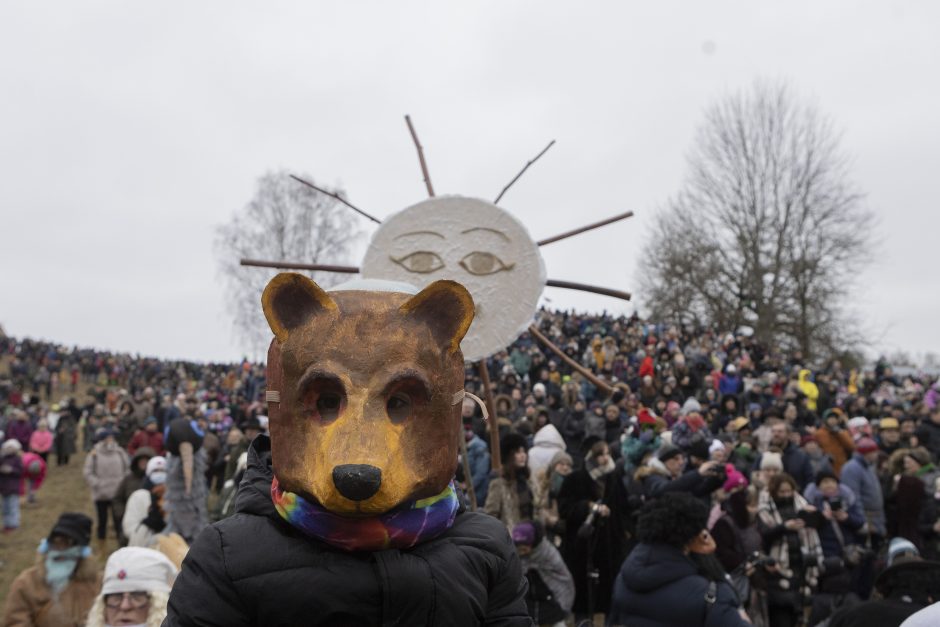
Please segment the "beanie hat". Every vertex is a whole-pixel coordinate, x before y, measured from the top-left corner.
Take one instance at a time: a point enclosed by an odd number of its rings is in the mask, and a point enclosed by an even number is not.
[[[867,437],[862,437],[856,444],[856,451],[864,455],[865,454],[878,451],[878,447],[876,442],[872,439]]]
[[[655,426],[656,422],[655,418],[647,408],[641,408],[637,414],[637,420],[640,425],[646,425]]]
[[[896,537],[891,540],[889,544],[887,559],[887,566],[891,566],[897,558],[904,554],[911,554],[916,557],[920,556],[919,551],[913,543],[906,539],[901,537]]]
[[[863,416],[858,416],[851,418],[848,422],[848,426],[855,429],[864,428],[862,427],[868,426],[869,422],[867,418]]]
[[[801,438],[801,446],[805,446],[808,443],[813,442],[817,442],[815,435],[811,434],[804,434]]]
[[[164,554],[152,549],[141,547],[125,547],[116,551],[108,558],[105,568],[101,595],[139,591],[169,593],[174,580],[178,572],[176,568]]]
[[[542,382],[538,382],[533,385],[532,391],[536,396],[540,395],[544,396],[546,393],[546,387]]]
[[[701,438],[695,438],[688,447],[688,454],[703,460],[707,460],[710,456],[709,449],[710,442]]]
[[[892,417],[881,419],[880,424],[880,430],[899,429],[899,423],[897,419]]]
[[[521,522],[514,526],[511,533],[512,539],[515,544],[527,545],[532,546],[535,542],[536,533],[534,525],[530,522]]]
[[[725,464],[725,470],[727,479],[726,480],[722,487],[725,492],[729,492],[737,488],[746,488],[748,484],[747,478],[735,468],[733,464]]]
[[[9,455],[17,453],[22,451],[22,447],[21,443],[17,440],[12,438],[5,441],[0,446],[0,455]]]
[[[91,518],[84,514],[72,512],[67,512],[60,515],[49,534],[47,539],[51,540],[53,536],[60,535],[72,539],[76,545],[83,546],[87,546],[91,540],[92,522]]]
[[[725,444],[721,439],[715,438],[711,443],[708,448],[709,456],[719,451],[723,451],[725,448]]]
[[[148,462],[145,471],[145,475],[149,478],[151,483],[158,485],[163,484],[166,479],[166,471],[167,463],[165,457],[161,456],[154,456]]]
[[[762,454],[760,465],[760,470],[766,470],[775,469],[779,471],[783,471],[782,455],[779,453],[768,451]]]
[[[817,473],[815,479],[815,483],[817,487],[821,484],[821,482],[827,479],[832,479],[838,482],[838,478],[832,470],[827,469],[823,469]]]
[[[150,417],[146,418],[143,424],[146,426],[150,424],[157,424],[157,418],[153,416],[148,416]]]
[[[676,446],[669,444],[664,444],[660,449],[657,455],[658,459],[663,463],[677,456],[682,455],[682,451]]]

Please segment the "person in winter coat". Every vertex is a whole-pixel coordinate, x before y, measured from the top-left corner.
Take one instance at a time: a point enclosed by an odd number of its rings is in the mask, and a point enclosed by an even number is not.
[[[623,468],[615,466],[606,441],[594,440],[586,456],[584,466],[568,475],[564,480],[558,498],[560,516],[565,520],[565,560],[575,580],[576,594],[574,609],[577,619],[585,617],[591,612],[606,612],[609,606],[610,594],[616,572],[627,552],[627,532],[629,521],[629,498],[624,485]],[[597,583],[592,591],[588,574],[593,567],[598,571]]]
[[[615,582],[607,624],[613,627],[665,627],[669,626],[742,627],[750,624],[723,572],[714,557],[715,543],[707,529],[708,509],[699,500],[686,494],[666,494],[647,504],[640,515],[637,527],[638,544],[624,562]]]
[[[110,509],[116,533],[120,533],[120,520],[113,508],[112,500],[122,480],[131,467],[127,453],[118,445],[113,431],[103,429],[97,435],[98,442],[85,459],[83,473],[85,480],[91,491],[92,499],[95,503],[98,519],[97,536],[99,540],[104,540],[107,534],[108,514]]]
[[[536,477],[534,483],[535,495],[536,518],[544,528],[546,537],[556,546],[562,545],[565,528],[564,520],[560,516],[558,505],[558,498],[565,478],[573,471],[573,461],[570,455],[561,450],[554,455],[547,468]]]
[[[152,547],[156,535],[164,531],[166,527],[166,517],[163,508],[163,497],[165,492],[166,470],[167,465],[164,456],[155,456],[148,460],[144,478],[139,488],[129,496],[122,520],[122,530],[129,546]]]
[[[347,625],[382,624],[384,617],[404,617],[400,624],[469,626],[480,624],[510,626],[532,625],[524,604],[525,584],[520,562],[505,526],[487,514],[459,511],[449,531],[408,551],[395,550],[361,554],[349,553],[300,533],[279,515],[270,495],[273,476],[270,438],[260,434],[249,449],[249,466],[239,492],[236,514],[212,525],[196,539],[178,576],[169,602],[166,627],[191,626],[243,627],[261,625],[324,624]]]
[[[7,534],[20,527],[20,493],[21,479],[23,474],[22,447],[18,439],[9,439],[0,446],[0,497],[2,501],[3,533]]]
[[[699,498],[706,498],[725,481],[719,476],[720,464],[711,461],[703,463],[695,471],[683,472],[686,464],[685,456],[679,448],[667,443],[661,447],[656,456],[651,458],[646,465],[638,469],[633,477],[642,484],[644,494],[647,499],[656,498],[668,492],[688,492]]]
[[[940,598],[940,563],[922,560],[915,547],[905,540],[896,538],[890,542],[887,558],[887,568],[879,574],[875,582],[878,599],[869,601],[841,609],[834,614],[828,623],[829,627],[933,627],[938,622],[919,622],[913,619],[926,608],[938,609]]]
[[[818,583],[823,554],[816,527],[819,523],[817,510],[800,495],[795,479],[783,473],[774,476],[759,496],[758,525],[767,554],[776,561],[776,575],[768,584],[768,602],[771,627],[788,627],[798,624],[798,618],[805,604],[809,603]]]
[[[29,451],[37,454],[45,461],[47,461],[49,453],[52,448],[54,440],[54,434],[48,429],[48,423],[44,418],[38,421],[36,430],[31,434],[29,442]]]
[[[54,449],[57,457],[57,466],[68,465],[71,456],[76,453],[77,417],[71,412],[68,411],[61,414],[58,422],[55,427]]]
[[[779,420],[771,426],[771,437],[770,446],[782,451],[782,459],[784,471],[796,480],[800,490],[813,481],[814,477],[812,464],[808,455],[790,440],[791,426]],[[761,457],[758,458],[755,464],[755,469],[760,468]]]
[[[134,456],[138,450],[143,447],[151,449],[154,455],[163,455],[164,451],[163,440],[163,434],[158,431],[157,419],[152,416],[146,418],[141,429],[138,429],[131,438],[126,449],[131,456]]]
[[[21,444],[21,450],[28,450],[30,437],[31,437],[33,430],[29,420],[29,416],[25,411],[16,409],[12,414],[12,418],[7,425],[5,432],[5,436],[7,440],[15,439]]]
[[[833,408],[823,414],[823,426],[815,431],[815,438],[820,448],[831,458],[834,473],[839,477],[843,465],[848,461],[855,449],[855,443],[847,427],[847,419],[843,411],[838,408]]]
[[[501,474],[490,481],[483,511],[501,520],[510,531],[518,522],[535,520],[535,490],[527,465],[527,453],[525,447],[525,438],[518,433],[510,433],[507,437],[502,439],[500,443],[502,468]]]
[[[467,452],[471,475],[471,480],[478,506],[486,502],[490,479],[489,476],[491,464],[491,458],[487,444],[470,429],[465,429],[465,436],[467,440]]]
[[[38,564],[20,573],[10,587],[0,624],[12,627],[84,627],[88,612],[98,592],[100,579],[96,562],[92,556],[89,545],[92,523],[91,519],[81,513],[62,513],[48,535],[39,546]]]
[[[140,488],[145,478],[145,473],[149,460],[156,455],[153,449],[142,447],[137,449],[130,462],[130,468],[121,481],[112,499],[112,504],[115,519],[119,521],[123,520],[126,504],[131,495]],[[122,527],[118,526],[120,542],[126,545],[127,537],[122,531]]]
[[[86,627],[109,627],[121,625],[155,627],[160,626],[166,616],[169,593],[178,573],[176,566],[163,554],[155,550],[138,547],[124,547],[112,553],[105,566],[102,587],[88,614]]]
[[[531,477],[537,477],[547,469],[549,464],[556,454],[566,450],[565,441],[554,425],[549,424],[538,430],[533,439],[533,445],[528,451],[528,464]]]
[[[811,378],[812,374],[810,370],[806,369],[801,369],[798,375],[798,387],[800,391],[806,398],[806,405],[808,410],[815,412],[817,408],[817,402],[819,398],[819,389],[815,383]]]
[[[940,459],[940,407],[937,407],[930,411],[927,419],[923,421],[916,431],[917,440],[919,445],[927,448],[934,460]]]
[[[862,438],[856,444],[856,450],[851,460],[844,465],[840,478],[841,484],[851,490],[859,499],[865,514],[867,530],[879,538],[884,538],[886,533],[886,522],[883,492],[876,471],[876,466],[879,454],[877,444],[871,438]]]
[[[859,500],[849,488],[840,484],[834,472],[822,472],[817,475],[816,481],[803,490],[806,501],[820,512],[824,519],[818,531],[824,557],[842,558],[845,546],[862,543],[859,533],[865,522],[864,513]]]
[[[543,536],[537,523],[525,522],[515,525],[511,534],[524,572],[528,582],[529,588],[526,598],[529,614],[537,625],[563,624],[570,613],[575,595],[574,581],[557,549]]]
[[[35,452],[23,453],[23,472],[20,489],[20,494],[27,496],[27,502],[31,504],[36,502],[36,494],[43,484],[47,470],[47,462]]]

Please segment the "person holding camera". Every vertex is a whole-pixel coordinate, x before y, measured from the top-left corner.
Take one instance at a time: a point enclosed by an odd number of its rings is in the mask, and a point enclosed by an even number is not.
[[[816,507],[810,504],[799,494],[796,480],[784,472],[771,478],[766,489],[759,496],[758,527],[762,535],[765,552],[776,561],[776,572],[768,584],[768,602],[771,627],[790,627],[798,624],[805,603],[809,601],[818,582],[823,554],[817,529],[821,523],[822,517]]]
[[[832,557],[841,558],[845,557],[846,547],[863,544],[860,532],[865,522],[865,516],[859,500],[849,488],[841,484],[833,472],[822,471],[818,474],[815,482],[810,484],[804,492],[805,499],[820,512],[824,520],[818,531],[824,557],[828,558]]]

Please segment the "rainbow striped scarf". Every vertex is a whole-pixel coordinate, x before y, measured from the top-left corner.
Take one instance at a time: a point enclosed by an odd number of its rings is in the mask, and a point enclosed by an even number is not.
[[[272,480],[271,493],[276,510],[284,520],[307,535],[345,551],[375,551],[393,548],[398,549],[407,549],[438,536],[452,526],[458,509],[459,501],[453,482],[437,495],[403,504],[381,515],[368,518],[356,518],[341,516],[327,510],[317,503],[311,502],[296,494],[281,490],[276,477]]]

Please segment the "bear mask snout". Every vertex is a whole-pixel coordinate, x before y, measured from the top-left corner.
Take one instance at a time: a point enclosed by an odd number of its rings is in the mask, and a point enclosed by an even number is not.
[[[381,485],[381,469],[367,464],[347,464],[337,466],[333,469],[332,474],[334,484],[341,495],[350,500],[360,502],[368,499],[377,493]]]

